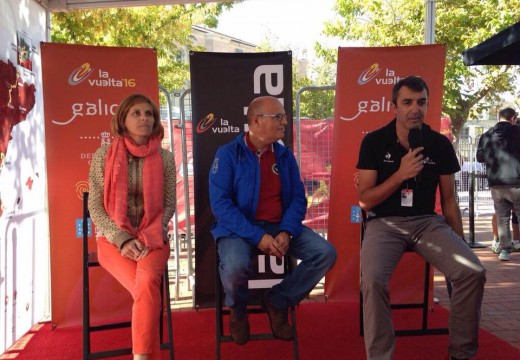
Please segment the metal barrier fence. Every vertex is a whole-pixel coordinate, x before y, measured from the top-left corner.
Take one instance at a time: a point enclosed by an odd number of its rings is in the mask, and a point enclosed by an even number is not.
[[[179,307],[189,305],[193,306],[193,290],[195,282],[195,271],[194,267],[195,255],[194,233],[192,212],[193,200],[193,170],[192,166],[191,105],[190,90],[184,91],[180,96],[180,119],[173,119],[172,112],[172,103],[171,94],[166,90],[160,87],[160,91],[166,100],[166,104],[160,109],[165,109],[166,122],[168,135],[164,145],[169,147],[174,153],[177,169],[177,198],[176,211],[172,220],[172,225],[170,236],[171,255],[168,264],[171,282],[170,286],[172,303],[173,307]]]
[[[485,164],[476,162],[476,152],[479,138],[473,138],[469,136],[459,138],[456,149],[461,167],[461,171],[455,175],[455,179],[458,203],[463,215],[469,215],[470,201],[470,186],[471,174],[475,174],[475,180],[473,196],[474,196],[474,207],[475,215],[494,213],[493,201],[491,197],[490,191],[486,177],[486,169]]]
[[[325,119],[314,119],[308,118],[306,113],[302,114],[301,99],[313,92],[335,92],[335,86],[314,86],[302,88],[297,92],[295,102],[295,117],[294,121],[295,141],[294,148],[301,175],[305,188],[308,206],[304,224],[311,228],[325,238],[327,238],[330,180],[333,143],[333,108],[330,114],[326,114]]]

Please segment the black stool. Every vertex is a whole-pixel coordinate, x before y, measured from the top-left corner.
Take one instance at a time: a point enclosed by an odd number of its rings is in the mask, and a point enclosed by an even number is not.
[[[224,334],[224,325],[223,318],[230,315],[230,309],[224,308],[223,301],[223,295],[224,297],[219,271],[219,261],[218,249],[216,249],[215,289],[216,306],[216,359],[220,360],[220,352],[221,342],[233,342],[231,335]],[[296,324],[296,318],[295,307],[293,306],[289,308],[293,333],[293,337],[292,341],[293,345],[293,359],[297,360],[299,359],[297,335]],[[271,332],[269,333],[252,333],[250,336],[250,341],[255,340],[278,340]],[[266,313],[258,302],[251,302],[248,306],[247,310],[248,314],[264,314]],[[289,256],[285,255],[283,259],[284,263],[284,274],[288,274],[291,270],[293,265]],[[259,251],[258,255],[263,255]]]
[[[422,309],[422,323],[420,328],[397,330],[394,331],[396,336],[410,336],[433,335],[437,335],[448,334],[448,328],[429,328],[428,325],[429,298],[430,294],[430,282],[431,264],[425,261],[423,285],[423,295],[422,302],[414,303],[391,304],[390,309]],[[363,298],[361,290],[360,292],[360,308],[359,317],[360,335],[364,336],[363,319]],[[361,210],[362,214],[362,219],[360,236],[361,244],[362,242],[366,224],[366,213]],[[414,252],[411,250],[407,250],[407,252]]]
[[[89,224],[90,214],[88,208],[88,192],[83,192],[83,217],[82,222],[83,244],[83,327],[82,331],[83,335],[83,360],[98,359],[132,354],[132,347],[126,348],[95,352],[91,352],[91,341],[90,336],[92,332],[109,330],[122,328],[131,326],[131,322],[124,322],[95,325],[90,325],[89,296],[89,269],[95,267],[100,267],[97,257],[97,252],[88,252],[88,244]],[[161,286],[161,290],[162,308],[166,310],[168,330],[168,337],[167,342],[163,342],[163,313],[161,310],[160,319],[160,338],[162,350],[169,350],[169,359],[174,360],[172,324],[169,284],[168,267],[166,267]],[[163,307],[165,299],[167,307]]]

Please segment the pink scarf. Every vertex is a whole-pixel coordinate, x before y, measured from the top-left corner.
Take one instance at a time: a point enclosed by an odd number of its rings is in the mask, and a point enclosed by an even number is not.
[[[164,202],[164,172],[162,159],[160,153],[160,139],[150,139],[147,145],[135,145],[129,138],[116,138],[107,152],[105,163],[104,204],[109,215],[121,229],[126,230],[136,238],[144,242],[147,247],[154,249],[163,247],[163,226],[162,222]],[[135,157],[144,157],[143,176],[144,216],[136,232],[134,230],[127,216],[128,206],[128,160],[127,151]]]

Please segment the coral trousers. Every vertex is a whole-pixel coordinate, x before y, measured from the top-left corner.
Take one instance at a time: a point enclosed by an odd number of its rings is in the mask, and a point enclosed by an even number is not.
[[[132,354],[148,354],[152,360],[161,359],[160,348],[159,321],[161,314],[161,281],[170,252],[170,248],[167,244],[161,249],[155,249],[149,252],[147,256],[137,262],[122,256],[118,249],[105,238],[98,238],[97,243],[99,264],[104,268],[120,283],[129,291],[133,299],[132,314]]]

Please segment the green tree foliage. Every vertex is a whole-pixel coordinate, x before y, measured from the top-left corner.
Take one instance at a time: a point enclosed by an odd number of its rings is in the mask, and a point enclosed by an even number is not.
[[[231,3],[204,3],[200,4],[156,6],[81,10],[66,12],[52,13],[51,38],[53,42],[105,46],[142,47],[156,48],[158,60],[159,83],[168,90],[186,88],[189,76],[189,66],[184,55],[187,48],[191,48],[191,25],[204,25],[214,28],[218,23],[218,17],[225,8],[231,8]]]
[[[447,53],[444,86],[443,111],[451,117],[455,137],[459,133],[467,119],[478,116],[488,103],[496,103],[499,93],[513,90],[515,77],[519,74],[519,66],[465,66],[462,61],[462,51],[474,46],[507,27],[517,22],[520,18],[520,0],[440,0],[436,2],[435,23],[435,42],[445,44]],[[338,17],[326,23],[324,33],[329,36],[352,41],[360,41],[367,46],[394,46],[417,45],[424,43],[426,9],[424,0],[337,0],[335,7]],[[316,48],[319,55],[330,63],[336,63],[337,51],[325,48],[317,44]]]

